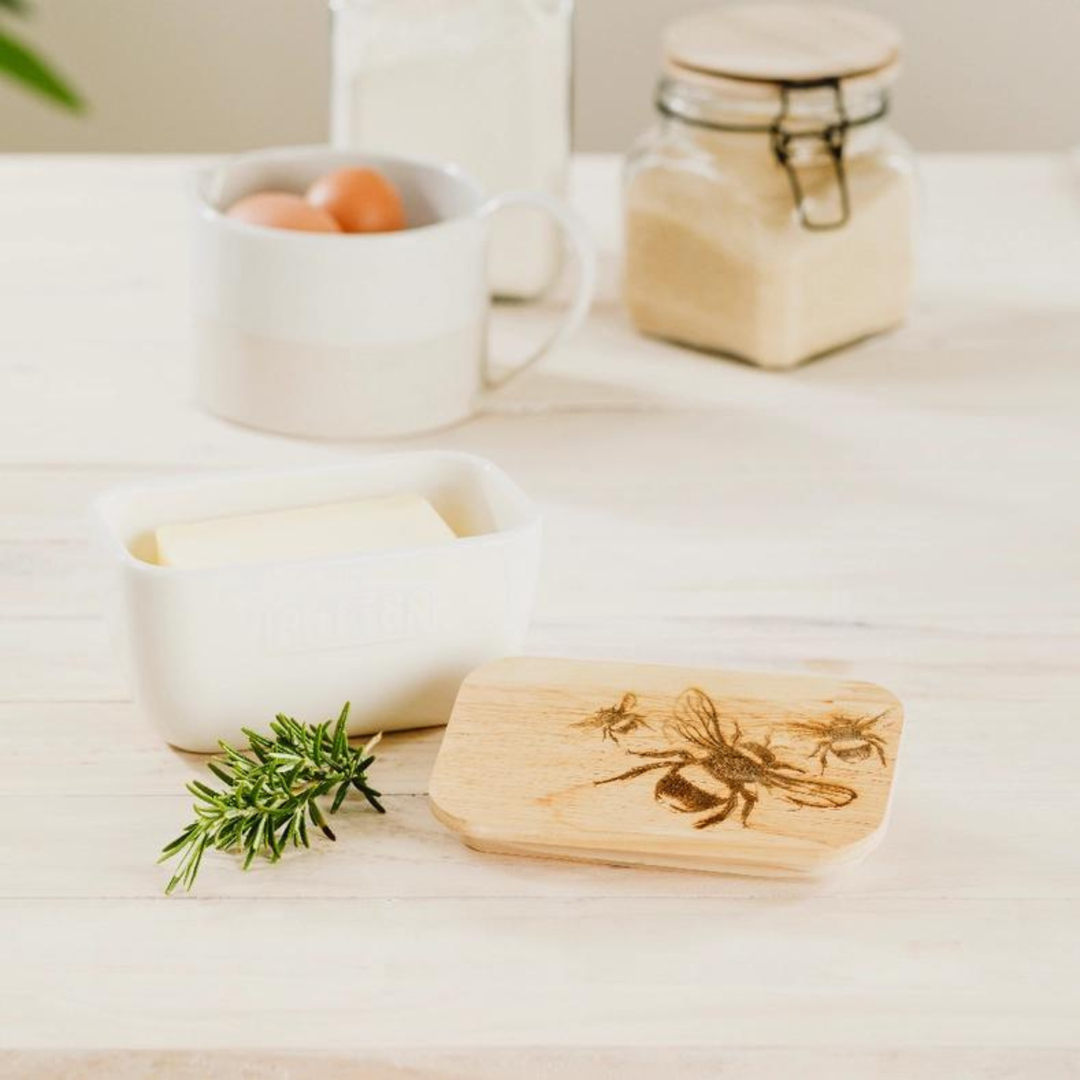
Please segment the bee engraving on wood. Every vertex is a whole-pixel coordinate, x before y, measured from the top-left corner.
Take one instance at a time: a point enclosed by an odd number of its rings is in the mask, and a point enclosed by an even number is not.
[[[705,815],[694,822],[694,828],[702,829],[717,825],[737,811],[744,827],[764,793],[798,808],[838,809],[852,803],[858,792],[847,786],[806,776],[806,769],[780,758],[771,747],[771,732],[760,743],[745,739],[737,721],[722,719],[709,695],[696,687],[683,691],[675,705],[673,719],[663,728],[670,747],[663,749],[628,751],[635,756],[650,760],[618,775],[595,781],[596,786],[626,781],[655,771],[661,774],[654,787],[655,800],[680,813]]]
[[[817,758],[821,766],[821,773],[825,772],[830,754],[843,762],[850,764],[867,760],[875,752],[884,768],[886,763],[884,738],[870,730],[892,710],[887,709],[877,715],[866,718],[854,718],[841,714],[836,715],[823,722],[799,722],[786,725],[788,730],[818,741],[807,757]]]
[[[649,728],[645,715],[632,711],[637,707],[638,699],[632,692],[627,692],[617,706],[602,708],[580,721],[576,722],[571,726],[601,730],[603,739],[610,739],[615,745],[619,743],[618,736],[628,734],[642,727]]]

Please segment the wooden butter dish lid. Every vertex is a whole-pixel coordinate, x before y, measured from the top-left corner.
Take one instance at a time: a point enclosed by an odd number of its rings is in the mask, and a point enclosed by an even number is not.
[[[474,671],[461,687],[431,779],[430,794],[435,815],[475,849],[633,865],[653,865],[747,874],[810,875],[856,861],[875,847],[884,830],[903,719],[900,701],[875,684],[826,678],[532,658],[495,661]]]

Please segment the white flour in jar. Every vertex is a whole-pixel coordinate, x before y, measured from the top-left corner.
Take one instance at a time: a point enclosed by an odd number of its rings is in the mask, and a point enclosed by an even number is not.
[[[788,178],[763,137],[732,134],[688,132],[682,161],[669,150],[666,158],[642,167],[629,181],[626,196],[625,296],[634,324],[647,334],[746,359],[766,367],[788,368],[812,357],[901,323],[906,313],[912,273],[912,183],[907,171],[881,167],[880,156],[851,154],[846,161],[852,216],[841,228],[810,231],[798,222]],[[836,175],[830,162],[798,166],[808,199],[835,212]],[[725,163],[722,177],[710,166],[715,160]]]
[[[570,21],[565,0],[340,0],[335,8],[332,134],[335,145],[455,163],[477,178],[491,195],[516,188],[558,193],[564,188],[569,152]],[[494,290],[508,296],[535,296],[549,285],[557,272],[560,248],[553,225],[536,210],[515,208],[499,214],[492,234],[491,273]]]

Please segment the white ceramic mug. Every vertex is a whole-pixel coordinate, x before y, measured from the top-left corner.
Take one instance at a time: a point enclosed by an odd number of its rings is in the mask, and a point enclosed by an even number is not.
[[[487,200],[477,183],[452,166],[319,148],[276,149],[241,155],[200,176],[195,287],[198,329],[196,391],[200,404],[216,414],[253,427],[306,437],[383,439],[451,426],[473,415],[483,394],[529,367],[574,332],[588,314],[595,286],[596,260],[588,229],[566,205],[542,193],[511,193]],[[577,292],[557,328],[522,364],[499,375],[492,368],[486,344],[490,297],[486,261],[491,219],[502,207],[533,205],[551,216],[564,232],[577,272]],[[319,234],[252,226],[226,217],[224,211],[241,196],[261,190],[303,191],[317,177],[344,166],[372,167],[384,173],[401,191],[410,228],[386,234]]]

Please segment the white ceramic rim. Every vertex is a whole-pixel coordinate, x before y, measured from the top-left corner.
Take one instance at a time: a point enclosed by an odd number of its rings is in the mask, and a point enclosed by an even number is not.
[[[200,170],[196,175],[195,194],[200,215],[213,225],[247,235],[264,236],[270,233],[283,242],[308,243],[342,243],[391,244],[421,233],[428,234],[474,218],[489,200],[479,181],[455,164],[402,155],[372,154],[335,147],[329,144],[311,144],[261,149],[230,156]],[[337,157],[343,167],[350,164],[377,169],[390,163],[441,176],[445,180],[468,192],[472,199],[470,210],[427,224],[384,233],[320,233],[291,229],[277,229],[229,218],[218,205],[208,189],[218,176],[230,169],[243,164],[294,162],[324,156]]]
[[[172,489],[190,489],[209,483],[228,483],[365,471],[367,467],[391,461],[430,459],[462,462],[478,472],[495,477],[521,518],[518,523],[475,536],[456,537],[454,543],[474,547],[502,543],[504,537],[525,534],[539,527],[540,515],[537,506],[504,471],[488,459],[461,451],[435,450],[380,453],[354,462],[283,469],[231,470],[198,477],[169,478],[118,487],[101,495],[95,502],[96,525],[113,557],[136,572],[155,575],[218,575],[253,569],[263,572],[312,564],[333,565],[407,557],[422,551],[446,551],[444,546],[425,545],[320,558],[316,560],[297,559],[261,562],[250,566],[237,564],[211,567],[169,567],[150,563],[136,557],[119,534],[113,516],[116,508],[147,493],[158,493]]]

